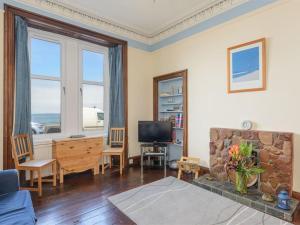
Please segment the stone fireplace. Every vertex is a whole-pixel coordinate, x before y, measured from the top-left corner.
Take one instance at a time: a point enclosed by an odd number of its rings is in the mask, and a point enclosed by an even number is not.
[[[275,195],[279,192],[278,191],[284,188],[292,192],[293,174],[293,133],[260,131],[252,130],[243,130],[219,128],[211,128],[210,133],[210,169],[211,173],[217,180],[222,181],[228,180],[228,178],[224,168],[228,155],[229,147],[234,144],[238,144],[242,141],[244,141],[252,144],[254,148],[254,152],[257,156],[258,164],[265,169],[264,173],[260,175],[260,179],[256,185],[261,192],[268,193]]]

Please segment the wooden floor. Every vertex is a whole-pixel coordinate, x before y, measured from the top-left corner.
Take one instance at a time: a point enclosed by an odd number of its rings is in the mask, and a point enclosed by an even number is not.
[[[139,168],[128,168],[121,178],[118,171],[113,169],[110,172],[108,169],[105,175],[93,176],[88,172],[74,175],[66,176],[64,185],[59,185],[55,188],[52,188],[50,184],[44,184],[43,198],[38,198],[36,193],[32,193],[33,202],[38,220],[38,225],[52,225],[56,224],[65,225],[94,225],[99,224],[104,225],[111,224],[135,224],[131,220],[110,203],[107,199],[110,196],[133,188],[142,185],[140,178],[140,172]],[[144,183],[148,183],[163,178],[163,170],[159,169],[146,169],[144,175]],[[168,170],[168,176],[176,176],[176,171],[172,170]],[[300,225],[300,210],[298,210],[297,217],[297,225]],[[192,180],[192,176],[185,176],[184,178],[187,182]]]
[[[39,225],[47,225],[58,224],[62,225],[93,224],[99,224],[103,225],[110,224],[134,224],[129,218],[122,213],[106,199],[110,196],[142,185],[140,178],[140,172],[139,168],[128,168],[121,178],[118,170],[112,168],[112,171],[106,170],[106,174],[103,177],[102,175],[94,176],[89,172],[74,175],[66,176],[63,185],[54,188],[49,184],[44,184],[43,194],[43,198],[38,198],[36,193],[32,193],[33,202]],[[163,169],[149,169],[144,171],[144,183],[148,183],[163,178]],[[176,171],[169,170],[168,175],[176,176]]]

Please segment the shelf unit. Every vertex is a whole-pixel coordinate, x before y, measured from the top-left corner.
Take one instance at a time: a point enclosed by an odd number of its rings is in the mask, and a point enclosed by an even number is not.
[[[173,121],[173,143],[169,144],[168,161],[179,160],[181,156],[188,156],[188,134],[187,130],[188,126],[187,98],[187,70],[184,70],[156,77],[154,77],[153,82],[153,93],[154,97],[153,106],[153,114],[154,120],[158,120],[163,121],[169,120]]]
[[[181,130],[185,128],[177,127],[173,127],[173,129],[177,129]]]
[[[160,113],[183,113],[183,111],[160,111]]]
[[[182,103],[163,103],[160,105],[180,105]]]
[[[159,96],[161,98],[165,98],[178,97],[182,97],[182,94],[173,94],[173,95]],[[177,80],[173,80],[173,82],[178,81],[180,82],[180,80],[176,79]],[[166,82],[165,81],[165,83],[166,83]],[[163,84],[163,83],[162,82],[162,84]]]

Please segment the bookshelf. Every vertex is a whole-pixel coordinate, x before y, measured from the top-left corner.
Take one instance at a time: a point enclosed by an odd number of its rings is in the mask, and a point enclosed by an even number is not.
[[[188,116],[187,107],[187,70],[183,70],[172,73],[155,77],[153,80],[153,95],[154,99],[153,104],[153,114],[154,120],[165,121],[171,121],[173,124],[173,143],[170,143],[168,147],[168,161],[170,162],[175,160],[179,160],[181,156],[188,156],[188,148],[187,144],[188,134],[187,129],[188,125],[187,114]]]

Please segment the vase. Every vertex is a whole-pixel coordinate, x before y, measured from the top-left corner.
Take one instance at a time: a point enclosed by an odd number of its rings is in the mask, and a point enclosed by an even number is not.
[[[236,172],[237,174],[236,170],[228,168],[227,163],[225,166],[225,170],[227,174],[228,178],[231,183],[235,185],[236,183],[236,176],[237,178]],[[247,186],[248,188],[255,185],[257,182],[259,177],[258,174],[255,174],[248,177],[247,182]]]
[[[242,173],[236,172],[236,180],[235,184],[236,188],[237,191],[242,194],[246,194],[247,192],[247,177]]]

